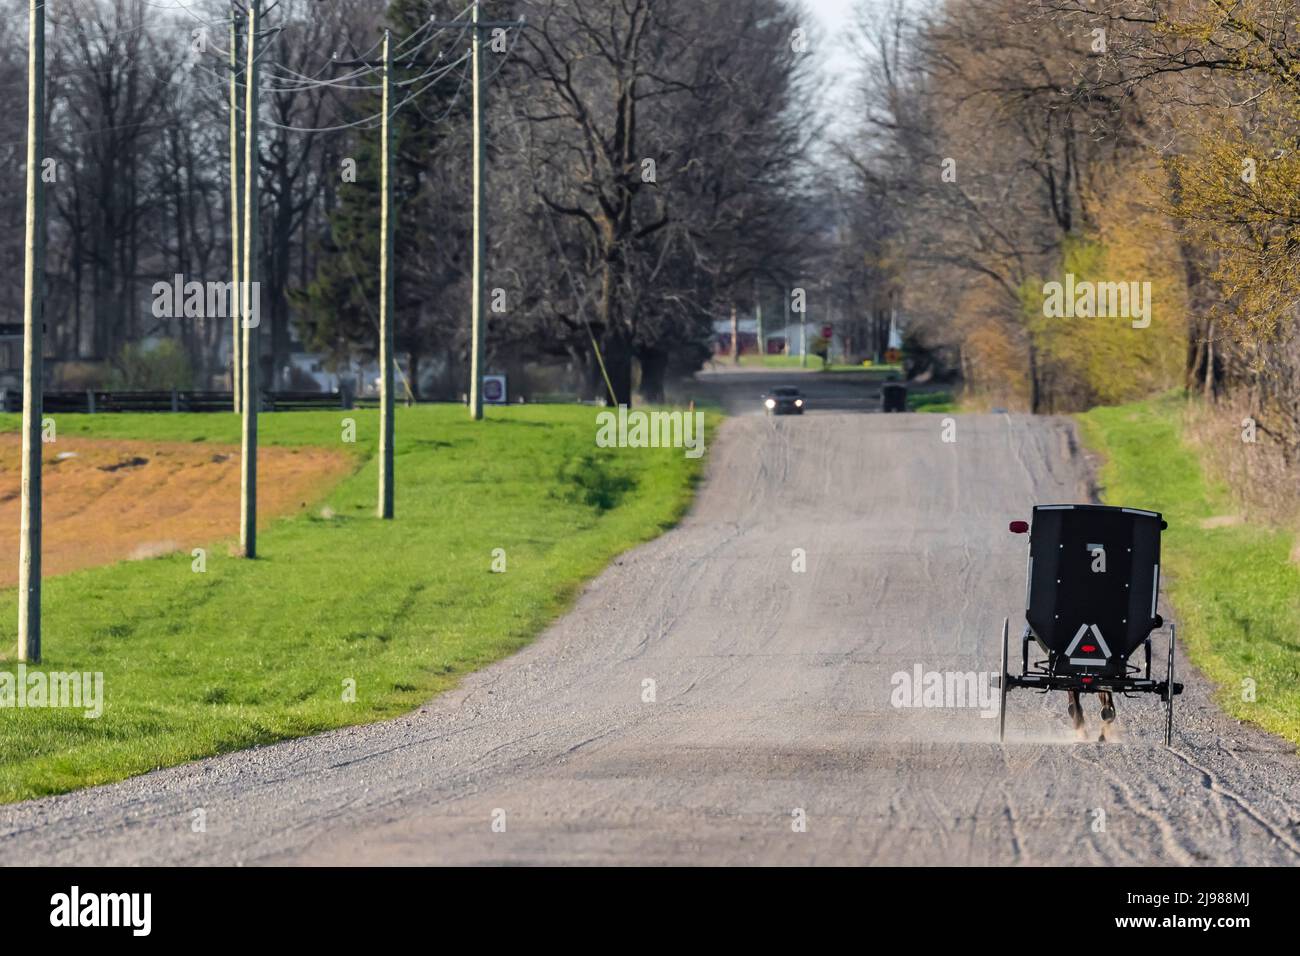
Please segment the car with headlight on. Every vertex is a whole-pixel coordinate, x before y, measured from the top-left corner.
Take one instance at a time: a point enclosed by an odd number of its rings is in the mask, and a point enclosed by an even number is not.
[[[785,386],[774,388],[771,393],[763,396],[764,406],[767,414],[771,415],[788,414],[802,414],[804,410],[804,399],[799,389],[794,387]]]

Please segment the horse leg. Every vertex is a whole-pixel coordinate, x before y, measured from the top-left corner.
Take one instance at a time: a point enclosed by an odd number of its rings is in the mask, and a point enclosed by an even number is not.
[[[1086,739],[1086,732],[1079,692],[1071,689],[1068,693],[1068,712],[1071,718],[1076,738],[1081,739]]]
[[[1102,730],[1099,739],[1101,741],[1118,739],[1118,733],[1117,716],[1113,699],[1113,694],[1109,692],[1102,692],[1098,694],[1101,706]]]

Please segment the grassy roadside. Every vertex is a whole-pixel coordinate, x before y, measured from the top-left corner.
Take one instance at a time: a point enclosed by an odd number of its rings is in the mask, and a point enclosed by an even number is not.
[[[1226,712],[1300,744],[1300,569],[1288,561],[1292,534],[1244,524],[1202,529],[1201,519],[1234,513],[1227,489],[1207,480],[1194,452],[1182,441],[1183,400],[1174,395],[1139,403],[1094,409],[1079,416],[1085,442],[1105,458],[1100,476],[1105,502],[1159,510],[1170,524],[1161,548],[1167,590],[1178,612],[1179,634],[1195,664],[1219,687],[1216,698]],[[1255,701],[1242,699],[1247,680],[1255,681]]]
[[[917,392],[909,391],[907,397],[908,411],[931,413],[957,413],[961,411],[961,404],[950,391]]]
[[[677,449],[600,449],[594,445],[596,409],[578,406],[491,408],[484,423],[470,423],[461,406],[421,406],[396,410],[396,521],[375,520],[377,412],[370,410],[264,415],[259,426],[264,444],[320,445],[354,451],[358,469],[305,513],[275,522],[260,535],[258,561],[229,558],[227,541],[209,548],[206,573],[193,572],[189,553],[89,569],[45,581],[43,671],[103,671],[105,707],[100,719],[86,719],[80,709],[0,708],[0,803],[122,779],[151,769],[256,744],[401,714],[456,683],[462,675],[519,649],[567,607],[581,586],[619,553],[673,525],[688,505],[701,466]],[[238,443],[238,420],[233,414],[58,415],[59,435]],[[16,635],[16,591],[0,592],[0,649],[11,659]],[[356,445],[341,443],[343,417],[356,419]],[[505,551],[506,573],[492,573],[493,550]],[[1,416],[0,431],[17,429],[17,416]],[[343,701],[346,681],[355,681],[355,702]],[[0,671],[16,672],[16,664],[0,656]],[[711,439],[718,416],[710,415],[706,437]]]

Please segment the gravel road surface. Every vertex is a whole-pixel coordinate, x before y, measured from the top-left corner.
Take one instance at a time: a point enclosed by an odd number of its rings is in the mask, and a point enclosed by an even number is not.
[[[1295,864],[1300,862],[1300,764],[1293,746],[1224,717],[1210,701],[1208,684],[1179,657],[1187,692],[1179,701],[1174,749],[1160,747],[1163,716],[1159,700],[1121,700],[1122,743],[1074,742],[1062,695],[1013,694],[1008,710],[1008,744],[1000,747],[991,707],[893,707],[894,674],[927,671],[973,672],[983,687],[997,668],[1001,619],[1022,622],[1026,540],[1005,530],[1034,503],[1087,501],[1087,469],[1067,421],[1002,415],[959,417],[955,443],[941,442],[941,416],[824,412],[789,418],[735,416],[710,438],[708,480],[682,526],[621,558],[591,585],[571,612],[524,651],[467,679],[461,688],[400,719],[220,757],[65,796],[0,807],[0,861],[54,864],[513,863],[658,864]],[[1098,706],[1089,700],[1086,714],[1095,737]],[[1164,661],[1166,632],[1157,633],[1155,658]],[[205,832],[193,832],[196,809],[204,809]]]

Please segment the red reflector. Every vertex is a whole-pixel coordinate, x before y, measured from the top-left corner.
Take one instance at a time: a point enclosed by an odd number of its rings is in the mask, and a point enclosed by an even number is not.
[[[1082,645],[1082,651],[1089,653],[1096,651],[1096,645]]]

